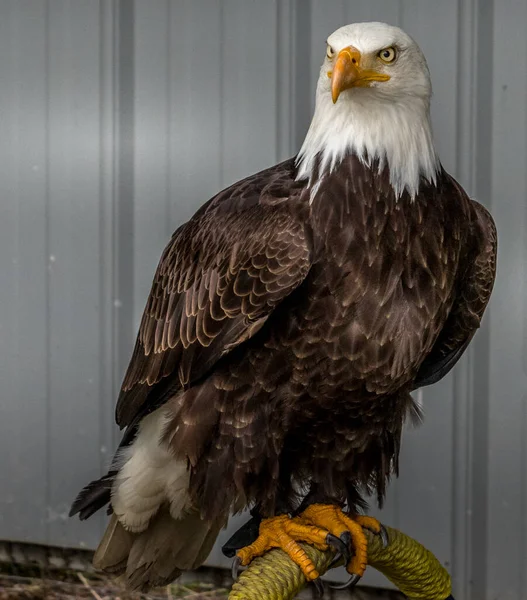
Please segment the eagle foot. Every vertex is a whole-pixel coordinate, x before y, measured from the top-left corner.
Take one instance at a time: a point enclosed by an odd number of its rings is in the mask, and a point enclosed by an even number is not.
[[[294,518],[284,515],[262,520],[259,527],[259,535],[253,543],[237,551],[233,563],[233,579],[237,576],[238,567],[247,565],[255,558],[274,548],[281,548],[299,566],[307,580],[313,582],[319,591],[320,584],[319,574],[314,564],[299,544],[301,542],[310,544],[323,551],[331,547],[336,551],[336,561],[342,557],[351,576],[345,587],[353,586],[363,576],[367,563],[367,540],[362,528],[365,528],[380,536],[385,547],[389,542],[385,528],[375,518],[359,515],[352,517],[342,512],[341,508],[333,505],[313,504]]]
[[[345,545],[328,531],[307,522],[302,515],[292,518],[287,515],[281,515],[276,517],[262,520],[259,529],[259,536],[253,543],[237,551],[233,564],[236,571],[238,566],[246,566],[255,558],[274,548],[281,548],[299,566],[307,580],[313,582],[318,590],[320,587],[319,574],[315,566],[298,542],[304,542],[312,545],[323,552],[332,546],[338,552],[345,551]]]
[[[383,546],[387,546],[389,541],[386,530],[378,520],[368,516],[359,515],[351,516],[343,512],[341,508],[333,505],[312,504],[298,517],[306,523],[321,528],[341,540],[346,547],[347,552],[339,552],[334,562],[342,556],[348,572],[351,576],[347,583],[336,589],[341,589],[355,585],[364,574],[367,564],[367,539],[363,531],[364,528],[381,537]],[[350,554],[353,549],[353,555]]]

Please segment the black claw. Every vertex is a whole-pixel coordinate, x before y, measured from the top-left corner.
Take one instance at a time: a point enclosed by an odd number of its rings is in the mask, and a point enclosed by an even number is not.
[[[241,564],[241,559],[239,556],[235,556],[232,562],[231,571],[232,578],[235,582],[237,580],[239,568]]]
[[[349,544],[347,544],[341,539],[330,533],[328,533],[326,537],[326,543],[334,548],[338,552],[336,553],[344,556],[345,564],[349,563],[350,557],[350,551]]]
[[[344,564],[347,565],[351,559],[351,547],[352,537],[350,531],[345,531],[340,535],[340,539],[346,548],[346,552],[343,553],[344,559]]]
[[[380,536],[382,543],[383,547],[386,548],[389,544],[389,538],[388,533],[384,525],[380,524],[380,530],[378,535]]]
[[[328,567],[328,569],[332,568],[339,562],[342,557],[342,553],[341,552],[337,552],[334,557],[332,561],[330,563]]]
[[[347,589],[347,588],[355,586],[357,584],[361,577],[357,574],[353,574],[348,581],[342,584],[334,585],[330,585],[331,588],[336,590],[340,590]]]
[[[312,582],[315,587],[317,594],[318,597],[322,597],[324,594],[324,587],[320,577],[316,578]]]
[[[350,532],[348,531],[344,531],[340,536],[340,540],[350,549],[352,537]]]

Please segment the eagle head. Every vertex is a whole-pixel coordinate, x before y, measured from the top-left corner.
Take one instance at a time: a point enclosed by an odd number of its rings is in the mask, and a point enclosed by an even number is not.
[[[429,72],[425,57],[419,47],[412,38],[399,28],[382,23],[371,22],[347,25],[334,32],[327,40],[326,56],[322,66],[319,81],[319,93],[329,93],[334,104],[342,94],[342,100],[353,99],[353,95],[361,94],[367,97],[382,97],[389,101],[404,101],[405,97],[419,97],[428,102],[431,95],[431,85]]]
[[[297,159],[298,178],[311,178],[314,172],[320,178],[331,172],[348,153],[354,153],[365,163],[381,169],[387,166],[390,172],[390,181],[398,198],[406,190],[412,198],[417,194],[422,181],[435,182],[439,164],[433,143],[430,115],[431,81],[426,59],[416,42],[400,28],[379,22],[349,24],[335,31],[327,39],[325,56],[321,67],[317,86],[315,111],[311,125]]]

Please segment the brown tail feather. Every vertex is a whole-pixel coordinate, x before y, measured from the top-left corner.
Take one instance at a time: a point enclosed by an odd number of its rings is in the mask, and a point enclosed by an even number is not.
[[[145,531],[138,533],[127,532],[114,515],[113,515],[94,557],[93,563],[96,568],[111,573],[122,574],[125,584],[131,589],[145,592],[153,587],[166,585],[179,577],[182,571],[196,568],[204,562],[226,520],[222,519],[212,522],[201,520],[198,512],[191,513],[178,520],[174,520],[170,515],[168,508],[162,508],[152,520]]]
[[[134,534],[125,530],[117,518],[115,514],[113,514],[93,558],[93,564],[96,569],[102,570],[108,573],[123,573],[126,569],[127,559],[134,540]]]

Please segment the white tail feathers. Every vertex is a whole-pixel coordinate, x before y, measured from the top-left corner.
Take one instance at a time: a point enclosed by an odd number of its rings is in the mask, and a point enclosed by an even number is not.
[[[112,490],[112,507],[115,514],[126,529],[132,532],[142,532],[163,504],[168,504],[171,517],[178,520],[191,505],[188,493],[189,481],[189,471],[185,462],[176,460],[162,443],[161,439],[166,421],[165,416],[165,406],[142,419],[136,439],[130,446],[122,450],[117,459],[118,464],[122,465],[115,479]]]
[[[113,484],[111,501],[113,512],[111,519],[94,557],[94,566],[106,572],[122,575],[128,588],[146,591],[152,587],[166,584],[177,578],[183,570],[196,568],[206,559],[219,532],[226,522],[226,517],[211,522],[202,520],[197,509],[192,507],[188,491],[189,485],[189,473],[186,462],[176,460],[161,442],[166,420],[164,406],[142,420],[136,438],[132,444],[121,451],[113,467],[120,468]]]

